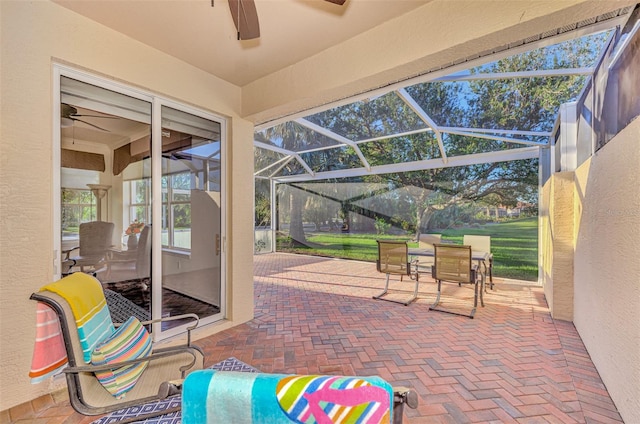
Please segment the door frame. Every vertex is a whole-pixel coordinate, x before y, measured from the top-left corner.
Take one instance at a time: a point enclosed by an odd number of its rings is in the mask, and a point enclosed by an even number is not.
[[[201,326],[225,319],[227,314],[226,307],[226,246],[227,224],[226,214],[227,196],[227,180],[226,176],[227,158],[228,118],[214,113],[137,88],[58,63],[53,63],[52,70],[52,123],[52,203],[53,255],[52,282],[61,278],[60,250],[62,241],[61,234],[61,178],[60,174],[61,164],[61,87],[60,80],[63,76],[148,102],[151,106],[152,162],[152,199],[161,199],[158,201],[152,200],[152,222],[161,222],[162,213],[161,172],[161,145],[162,141],[161,118],[161,107],[166,106],[220,123],[220,145],[221,149],[220,228],[221,247],[220,254],[220,313],[199,320]],[[161,283],[156,285],[160,294],[162,285],[162,252],[161,225],[153,225],[152,230],[152,280]],[[160,323],[154,323],[152,334],[153,340],[161,340],[184,333],[186,325],[163,331]],[[161,318],[161,298],[156,295],[154,290],[152,297],[152,319]]]

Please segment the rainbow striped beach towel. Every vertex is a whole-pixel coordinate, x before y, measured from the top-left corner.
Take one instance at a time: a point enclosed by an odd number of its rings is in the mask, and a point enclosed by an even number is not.
[[[182,409],[182,424],[247,423],[257,423],[283,424],[287,423],[322,424],[352,423],[357,424],[392,423],[393,390],[389,383],[378,377],[333,376],[323,375],[293,375],[254,373],[226,372],[211,370],[202,370],[190,373],[183,384]]]
[[[36,339],[33,352],[31,369],[29,375],[32,384],[37,384],[62,371],[66,366],[68,362],[66,351],[62,334],[59,319],[55,311],[42,302],[38,302],[36,316]]]
[[[58,294],[68,302],[72,310],[78,330],[79,337],[83,352],[84,361],[90,364],[92,351],[97,344],[112,334],[115,330],[100,282],[88,274],[77,272],[43,287],[39,291],[48,291]]]

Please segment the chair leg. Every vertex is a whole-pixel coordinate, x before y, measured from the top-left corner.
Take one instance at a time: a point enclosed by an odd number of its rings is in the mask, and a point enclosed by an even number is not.
[[[441,280],[438,280],[438,285],[437,296],[435,301],[429,308],[429,310],[446,313],[454,315],[463,316],[473,319],[476,311],[477,306],[478,292],[478,283],[474,284],[474,306],[469,314],[465,314],[443,309],[437,307],[440,301],[441,293]]]
[[[387,294],[388,290],[390,274],[386,274],[386,281],[384,289],[381,293],[375,296],[373,296],[373,299],[379,299],[383,296]]]
[[[387,274],[385,287],[383,291],[378,295],[372,297],[376,300],[382,300],[402,304],[406,306],[413,302],[417,299],[419,282],[419,276],[416,272],[415,285],[413,295],[409,299],[405,300],[400,300],[390,299],[384,298],[388,293],[389,280],[390,274]]]
[[[492,274],[493,258],[489,259],[489,275],[490,289],[493,290],[494,288],[493,278]]]
[[[438,285],[437,290],[437,294],[436,298],[434,302],[429,308],[431,310],[436,310],[436,308],[440,301],[441,291],[441,280],[437,280]]]

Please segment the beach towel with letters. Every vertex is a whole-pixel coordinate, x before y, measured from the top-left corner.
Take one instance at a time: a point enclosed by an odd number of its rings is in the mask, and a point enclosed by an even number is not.
[[[248,424],[253,423],[286,424],[290,423],[313,424],[346,423],[369,424],[392,423],[393,389],[386,381],[378,377],[370,377],[315,375],[294,375],[228,372],[209,370],[199,370],[188,375],[183,385],[182,408],[182,424],[205,424],[240,422]]]

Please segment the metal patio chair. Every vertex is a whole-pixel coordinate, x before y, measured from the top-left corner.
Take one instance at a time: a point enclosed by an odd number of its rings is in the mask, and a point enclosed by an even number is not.
[[[493,259],[493,255],[491,252],[491,236],[475,235],[463,235],[463,245],[470,245],[473,251],[477,251],[486,252],[488,255],[488,264],[484,262],[485,273],[488,274],[489,280],[489,286],[493,291],[493,280],[492,273]]]
[[[435,244],[435,263],[432,276],[437,282],[437,296],[435,302],[430,306],[430,310],[449,313],[473,318],[477,308],[479,296],[482,307],[484,307],[482,284],[482,279],[476,264],[473,263],[471,246],[463,245]],[[474,304],[470,313],[466,314],[438,308],[441,297],[441,288],[442,282],[448,282],[455,283],[459,285],[466,284],[472,284],[474,287]]]
[[[100,365],[92,365],[86,358],[87,350],[85,338],[81,339],[75,314],[78,308],[76,301],[53,291],[46,290],[46,286],[42,290],[32,294],[30,298],[46,305],[52,309],[58,317],[68,364],[61,372],[65,373],[70,402],[75,410],[84,415],[100,415],[132,406],[141,405],[179,393],[182,381],[189,372],[203,368],[204,356],[200,348],[191,344],[191,331],[198,325],[198,316],[191,314],[141,322],[142,325],[169,320],[192,318],[195,323],[188,328],[186,345],[162,348],[153,348],[148,356]],[[138,364],[148,362],[148,364],[133,387],[122,398],[118,398],[108,391],[98,379],[95,373],[109,370],[115,373],[115,369]],[[92,287],[86,290],[101,290],[101,286],[96,289],[92,284],[101,285],[96,278],[84,273],[78,272],[59,280],[65,284],[74,284],[74,297],[79,292],[78,287]],[[93,303],[83,306],[96,311],[105,299],[102,293],[102,299],[92,307]],[[138,419],[165,414],[173,411],[163,410]]]
[[[386,281],[384,290],[379,295],[373,296],[373,299],[382,300],[408,305],[417,299],[418,288],[419,284],[419,275],[413,263],[409,262],[408,257],[408,246],[407,242],[401,241],[394,241],[378,240],[378,258],[376,262],[377,271],[386,274]],[[408,300],[398,300],[384,297],[388,294],[390,275],[399,275],[401,279],[406,276],[415,281],[415,285],[413,294]]]

